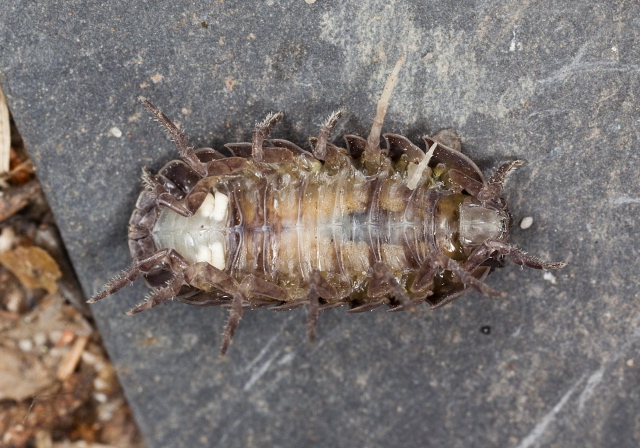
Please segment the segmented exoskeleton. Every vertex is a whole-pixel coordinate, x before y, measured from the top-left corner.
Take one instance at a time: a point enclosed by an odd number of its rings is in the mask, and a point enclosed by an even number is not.
[[[143,170],[144,187],[130,220],[129,245],[134,263],[89,300],[94,302],[112,294],[142,275],[153,292],[129,313],[135,314],[174,298],[188,304],[203,306],[226,305],[231,309],[224,331],[221,352],[226,353],[244,309],[269,306],[274,310],[289,310],[306,304],[308,311],[308,337],[313,342],[319,311],[349,304],[351,313],[369,311],[385,304],[395,311],[412,308],[425,301],[433,308],[445,305],[472,288],[491,296],[505,296],[482,282],[492,267],[501,265],[504,258],[537,269],[558,269],[566,263],[546,263],[507,243],[511,218],[504,199],[500,197],[507,173],[523,162],[505,162],[487,182],[478,167],[460,152],[460,142],[453,131],[445,130],[432,137],[425,137],[426,153],[401,135],[385,134],[386,150],[379,147],[382,125],[404,56],[397,63],[384,88],[368,139],[345,135],[346,149],[328,143],[330,133],[341,113],[333,113],[312,143],[311,153],[286,140],[267,139],[273,126],[283,117],[282,113],[270,115],[254,129],[251,143],[225,144],[233,157],[209,148],[193,150],[180,130],[148,100],[140,98],[174,140],[182,160],[171,161],[155,175]]]

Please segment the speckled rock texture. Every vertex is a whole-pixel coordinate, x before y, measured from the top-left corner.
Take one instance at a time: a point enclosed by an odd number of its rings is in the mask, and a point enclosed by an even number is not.
[[[184,128],[194,145],[219,147],[226,142],[248,140],[254,123],[271,111],[284,110],[287,116],[273,134],[304,145],[331,111],[344,106],[347,112],[334,134],[367,133],[386,77],[400,54],[408,55],[383,130],[418,137],[453,126],[463,138],[463,148],[488,174],[505,160],[524,159],[529,163],[511,176],[505,192],[517,222],[528,215],[534,219],[530,229],[514,228],[512,242],[546,259],[569,261],[568,268],[548,274],[511,265],[489,276],[489,285],[510,292],[509,298],[496,300],[473,293],[440,310],[416,316],[406,313],[348,315],[339,309],[321,314],[317,345],[306,344],[304,309],[279,314],[264,310],[245,313],[227,359],[217,357],[226,310],[171,303],[131,318],[122,314],[143,298],[147,288],[140,282],[91,307],[149,447],[292,447],[307,446],[428,447],[637,447],[640,443],[640,283],[638,274],[640,194],[640,7],[635,0],[602,2],[532,1],[253,1],[10,1],[0,11],[0,81],[48,196],[78,274],[88,295],[128,264],[127,223],[138,193],[141,166],[156,170],[176,156],[174,147],[136,99],[144,94]]]

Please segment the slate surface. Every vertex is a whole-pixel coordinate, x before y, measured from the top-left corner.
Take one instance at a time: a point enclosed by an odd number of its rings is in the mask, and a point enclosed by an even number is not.
[[[226,311],[171,304],[131,318],[123,315],[147,291],[140,282],[92,308],[149,447],[382,446],[558,446],[638,446],[640,442],[640,342],[638,216],[640,209],[639,103],[640,11],[637,1],[569,2],[564,0],[461,2],[316,1],[90,1],[13,1],[0,10],[0,81],[38,171],[85,291],[91,293],[129,262],[125,228],[138,191],[141,166],[157,169],[176,155],[173,147],[135,98],[143,93],[183,126],[194,144],[218,147],[225,142],[248,140],[253,124],[270,111],[285,110],[288,116],[274,134],[303,144],[333,109],[346,106],[347,114],[335,133],[366,133],[386,76],[401,52],[408,54],[384,130],[406,134],[417,142],[419,135],[454,126],[463,138],[464,150],[488,172],[506,160],[520,158],[530,162],[510,178],[506,193],[516,220],[532,215],[535,224],[529,230],[514,229],[513,241],[532,253],[571,264],[553,276],[511,266],[493,274],[488,283],[511,293],[506,300],[493,300],[474,293],[437,312],[422,315],[376,312],[352,317],[337,309],[321,315],[318,345],[306,345],[303,309],[286,313],[246,312],[227,360],[216,358]]]

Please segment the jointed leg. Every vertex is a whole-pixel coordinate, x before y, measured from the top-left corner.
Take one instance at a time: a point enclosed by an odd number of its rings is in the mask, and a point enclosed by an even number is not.
[[[521,250],[501,241],[489,240],[474,250],[462,266],[455,261],[442,254],[437,255],[427,261],[416,277],[411,289],[420,290],[429,286],[430,280],[440,269],[451,271],[464,285],[474,288],[485,295],[492,296],[505,297],[507,293],[494,290],[473,275],[478,268],[496,252],[507,257],[517,264],[537,269],[559,269],[567,265],[562,262],[548,263],[530,255]],[[450,299],[437,303],[436,308],[453,300],[458,295],[453,295]]]
[[[384,297],[380,299],[372,302],[365,303],[361,305],[357,306],[346,311],[346,312],[351,314],[360,313],[371,311],[381,306],[389,304],[390,298]]]
[[[337,297],[337,292],[333,286],[326,280],[318,270],[314,270],[311,275],[308,294],[308,314],[307,329],[309,342],[312,343],[315,341],[317,323],[320,307],[319,300],[320,298],[331,299]]]
[[[316,334],[317,324],[319,313],[319,303],[320,295],[317,290],[316,286],[312,283],[310,286],[308,294],[308,301],[307,310],[308,314],[307,327],[307,331],[309,343],[313,344],[315,342]]]
[[[207,174],[207,170],[206,165],[199,160],[193,148],[188,146],[188,143],[186,137],[183,132],[178,129],[172,121],[155,106],[144,97],[140,96],[139,99],[152,113],[167,132],[175,144],[182,159],[197,173],[204,178]]]
[[[184,282],[184,274],[181,272],[176,272],[174,276],[167,282],[167,286],[163,288],[158,288],[154,290],[145,297],[145,300],[126,313],[129,315],[133,315],[157,306],[177,296]]]
[[[489,201],[499,196],[502,192],[507,174],[511,171],[525,163],[523,160],[514,160],[506,163],[499,167],[497,171],[490,178],[488,186],[484,187],[479,193],[477,197],[480,201]]]
[[[211,190],[216,175],[228,174],[242,168],[245,162],[244,159],[236,158],[227,158],[212,161],[207,164],[207,170],[218,173],[201,179],[200,179],[184,198],[178,199],[170,193],[166,187],[157,180],[156,176],[154,176],[145,169],[143,169],[143,182],[147,190],[155,199],[156,204],[170,209],[180,215],[186,217],[191,217],[200,207]]]
[[[235,292],[231,293],[233,297],[229,315],[223,334],[223,341],[221,347],[221,356],[225,355],[232,340],[236,329],[242,316],[243,306],[243,302],[247,300],[252,296],[257,295],[278,301],[286,299],[286,292],[275,284],[271,283],[252,275],[248,275],[243,280]],[[234,280],[229,276],[223,284],[230,284],[229,280]],[[232,288],[230,291],[237,288]]]
[[[473,288],[486,295],[493,296],[505,296],[506,294],[502,292],[494,290],[473,275],[479,265],[461,266],[455,261],[442,254],[433,255],[427,259],[417,273],[410,287],[412,292],[426,294],[425,298],[433,294],[433,279],[437,274],[443,270],[451,271],[459,280],[462,284]],[[459,296],[455,294],[438,303],[435,307],[443,306]]]
[[[506,297],[508,293],[495,290],[473,276],[472,273],[475,269],[475,267],[469,270],[462,266],[461,266],[455,261],[449,258],[445,254],[436,255],[436,262],[445,270],[452,272],[462,283],[475,289],[485,295],[489,296]]]
[[[146,168],[143,168],[143,175],[142,177],[143,183],[146,189],[155,199],[157,205],[160,205],[168,208],[180,215],[186,217],[191,217],[194,212],[188,208],[179,200],[170,193],[165,186],[160,183]]]
[[[410,287],[411,292],[416,293],[429,294],[433,288],[433,280],[435,276],[441,268],[441,266],[431,259],[427,259],[418,271]]]
[[[142,273],[146,273],[150,271],[161,263],[164,262],[168,264],[177,272],[184,270],[187,265],[186,261],[176,252],[170,249],[163,249],[144,259],[135,261],[130,266],[115,277],[111,281],[105,285],[103,290],[89,299],[87,303],[94,303],[104,298],[113,294],[128,284],[132,282]]]
[[[327,145],[328,139],[332,130],[335,126],[338,120],[342,115],[344,111],[340,110],[335,112],[328,118],[326,122],[321,128],[318,137],[314,152],[315,157],[320,160],[324,160],[328,157],[327,149]]]
[[[413,312],[415,312],[415,308],[413,303],[395,277],[390,269],[385,264],[378,262],[373,265],[372,276],[368,286],[367,295],[374,298],[383,296],[390,293],[400,304],[401,309],[408,309]]]
[[[263,143],[270,133],[274,125],[284,117],[284,112],[279,112],[274,114],[269,114],[263,122],[257,125],[252,134],[252,155],[253,159],[259,162],[263,160]]]
[[[242,159],[233,157],[213,160],[205,163],[200,160],[194,148],[189,146],[185,135],[172,121],[155,106],[145,98],[141,96],[140,99],[143,103],[152,113],[167,132],[175,144],[181,157],[199,176],[203,177],[220,175],[235,171],[243,167],[245,162]],[[281,113],[276,120],[280,119],[282,115]]]
[[[519,249],[505,242],[494,240],[488,240],[472,252],[462,267],[467,271],[471,271],[482,264],[485,261],[495,252],[507,257],[517,265],[530,267],[536,269],[559,269],[565,267],[567,263],[561,262],[546,262]]]
[[[503,189],[507,174],[515,168],[524,164],[524,161],[517,160],[506,163],[499,167],[497,171],[492,175],[487,185],[484,185],[480,182],[457,170],[451,170],[448,172],[451,179],[458,184],[474,197],[483,202],[490,201],[500,196]]]
[[[228,349],[232,340],[242,315],[243,311],[242,303],[244,299],[243,295],[238,292],[233,295],[229,316],[225,325],[223,333],[223,338],[220,351],[220,356],[224,356]]]
[[[253,296],[259,296],[276,301],[286,300],[286,292],[278,286],[253,275],[247,275],[240,284],[226,273],[205,262],[199,262],[187,267],[184,272],[184,277],[187,284],[203,290],[214,288],[226,293],[232,297],[228,320],[225,326],[221,348],[221,356],[226,353],[242,316],[244,302]]]

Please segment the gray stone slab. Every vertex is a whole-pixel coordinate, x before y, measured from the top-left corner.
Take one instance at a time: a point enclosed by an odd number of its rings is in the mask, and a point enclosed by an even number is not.
[[[335,133],[367,133],[385,77],[401,52],[408,54],[384,130],[406,134],[417,142],[419,135],[454,126],[463,138],[464,150],[488,172],[506,160],[521,158],[530,162],[510,178],[506,193],[517,221],[530,215],[535,221],[529,230],[514,229],[513,242],[547,259],[569,261],[569,267],[552,275],[510,266],[491,275],[490,285],[510,292],[508,299],[493,300],[474,293],[441,310],[420,315],[377,312],[352,317],[337,309],[321,315],[318,344],[310,348],[305,341],[304,310],[276,314],[265,310],[246,312],[227,360],[217,358],[225,310],[201,309],[174,303],[131,318],[122,314],[146,294],[141,283],[92,308],[149,447],[382,446],[607,446],[634,447],[640,444],[640,342],[638,216],[640,211],[639,6],[634,0],[605,2],[435,1],[232,1],[151,2],[11,1],[0,10],[0,79],[47,194],[85,291],[91,293],[129,263],[125,228],[138,191],[141,166],[157,169],[176,155],[173,147],[135,98],[143,93],[186,129],[193,144],[220,147],[224,142],[248,140],[253,124],[269,111],[284,110],[288,115],[274,135],[304,144],[331,111],[344,106],[348,112]]]

